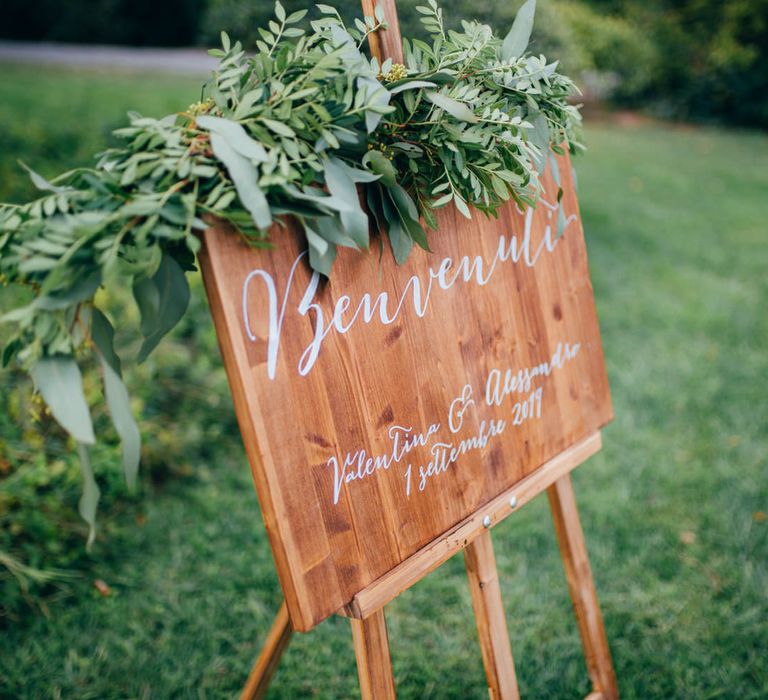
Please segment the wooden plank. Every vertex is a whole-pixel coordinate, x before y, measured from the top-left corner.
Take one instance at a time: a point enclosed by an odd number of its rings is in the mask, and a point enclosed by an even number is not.
[[[263,518],[288,608],[293,611],[292,618],[295,627],[300,629],[307,614],[302,597],[297,593],[295,583],[296,577],[288,551],[290,547],[286,536],[278,531],[279,520],[288,516],[283,504],[274,499],[270,484],[274,478],[268,456],[263,454],[259,447],[258,433],[261,421],[258,409],[253,403],[247,382],[247,374],[242,370],[248,363],[247,350],[242,343],[233,342],[230,336],[231,321],[227,319],[227,311],[231,306],[230,300],[222,298],[227,286],[218,282],[217,262],[225,269],[226,263],[218,246],[213,246],[213,259],[206,245],[206,239],[227,240],[236,234],[219,222],[206,232],[198,259],[221,354],[227,375],[243,442],[251,463],[251,469],[259,499]]]
[[[373,17],[376,5],[381,5],[387,25],[387,29],[379,31],[369,36],[369,42],[371,55],[377,57],[381,63],[385,58],[391,58],[396,63],[403,64],[403,51],[395,0],[362,0],[362,7],[365,16]]]
[[[510,515],[602,448],[600,432],[593,434],[562,452],[516,485],[500,494],[450,530],[433,541],[386,574],[356,594],[352,601],[338,612],[352,617],[363,618],[380,608],[473,541],[488,529],[484,520],[489,517],[491,527]],[[515,506],[510,505],[514,497]]]
[[[510,203],[492,220],[475,211],[470,222],[449,206],[437,211],[438,231],[429,238],[433,253],[415,249],[406,264],[397,266],[385,241],[381,257],[375,239],[368,254],[341,248],[330,281],[322,280],[307,267],[305,236],[290,218],[270,231],[273,249],[254,250],[224,225],[217,224],[204,233],[200,261],[215,324],[278,573],[295,630],[306,631],[524,479],[561,452],[599,430],[613,417],[570,162],[565,156],[560,161],[562,200],[550,172],[543,177],[544,198],[536,208],[523,212]],[[393,1],[382,5],[389,25],[372,52],[397,59],[401,45]],[[562,238],[552,238],[560,207],[568,222]]]
[[[288,647],[293,631],[285,602],[283,600],[260,654],[251,672],[241,695],[241,700],[261,700],[265,695],[271,679],[279,663],[281,656]]]
[[[588,669],[595,693],[605,700],[618,700],[618,691],[611,657],[582,530],[570,475],[565,475],[548,488],[548,494],[566,576],[580,632]]]
[[[477,213],[471,222],[452,210],[438,210],[439,232],[433,236],[433,253],[415,249],[406,265],[396,265],[387,247],[382,256],[341,249],[330,282],[320,282],[306,266],[303,235],[292,221],[272,232],[273,249],[253,250],[235,234],[220,225],[205,232],[201,266],[241,428],[281,582],[295,629],[306,631],[352,599],[359,592],[573,444],[602,428],[612,414],[581,229],[568,229],[553,249],[528,266],[524,254],[546,243],[549,217],[543,204],[537,211],[522,215],[510,207],[492,221]],[[566,160],[561,167],[566,213],[577,211]],[[516,382],[521,373],[532,377],[527,394],[518,386],[505,394],[505,381]],[[527,400],[539,401],[527,419],[515,425]],[[486,400],[493,376],[498,380],[500,400]],[[505,426],[496,436],[489,436],[489,425]],[[448,269],[456,282],[442,288]],[[463,421],[457,433],[451,431],[450,420]],[[522,258],[501,257],[514,249]],[[310,368],[300,358],[314,358]]]
[[[465,561],[488,688],[491,700],[519,700],[519,692],[505,616],[490,532],[486,530],[464,549]]]
[[[364,620],[351,619],[353,640],[358,670],[362,700],[393,700],[396,696],[392,670],[388,637],[384,610],[380,609]]]

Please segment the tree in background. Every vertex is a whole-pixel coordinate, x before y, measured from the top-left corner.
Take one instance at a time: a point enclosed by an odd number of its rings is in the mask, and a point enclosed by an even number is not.
[[[727,2],[681,1],[664,3],[660,13],[650,19],[658,33],[659,47],[674,60],[665,61],[664,69],[658,72],[655,87],[669,105],[671,116],[687,118],[695,117],[713,120],[726,118],[740,124],[768,127],[768,0],[731,0]],[[666,21],[659,21],[659,14],[664,17]]]
[[[584,0],[593,8],[602,13],[628,20],[638,33],[651,38],[656,48],[658,59],[646,88],[626,96],[636,104],[649,103],[663,116],[700,121],[715,121],[768,128],[768,0],[611,0]]]
[[[717,121],[768,128],[768,0],[540,0],[533,37],[534,46],[551,58],[559,58],[567,72],[581,76],[589,97],[605,98],[634,107],[649,107],[663,116],[700,121]],[[217,43],[220,30],[224,29],[247,45],[254,45],[259,28],[273,15],[273,0],[66,0],[4,0],[0,38],[168,46]],[[446,22],[456,27],[462,18],[475,18],[501,29],[510,25],[521,2],[499,3],[478,3],[473,0],[443,0]],[[415,7],[423,0],[399,0],[402,33],[415,36],[422,33]],[[358,2],[343,3],[345,20],[360,14]],[[313,5],[305,0],[284,0],[289,11]]]

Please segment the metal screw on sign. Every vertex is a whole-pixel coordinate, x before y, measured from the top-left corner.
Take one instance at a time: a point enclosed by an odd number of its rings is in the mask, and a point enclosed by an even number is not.
[[[518,501],[517,497],[513,495],[510,499],[509,504],[512,509],[516,508],[518,503]]]
[[[490,528],[491,526],[492,520],[491,522],[491,517],[487,515],[483,520],[483,524],[485,528]]]

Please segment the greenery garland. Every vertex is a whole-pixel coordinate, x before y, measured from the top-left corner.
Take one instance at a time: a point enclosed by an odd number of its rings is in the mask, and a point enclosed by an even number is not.
[[[472,207],[490,216],[509,198],[523,206],[535,204],[540,191],[539,178],[551,154],[579,148],[580,113],[567,99],[576,92],[573,81],[557,72],[557,64],[527,52],[536,0],[525,1],[503,41],[487,25],[464,21],[462,32],[444,31],[442,11],[433,0],[417,9],[432,41],[404,40],[405,65],[365,58],[361,50],[369,34],[385,27],[381,10],[347,28],[333,6],[317,5],[321,18],[310,22],[310,31],[298,27],[307,11],[287,14],[280,3],[251,56],[222,33],[219,68],[203,89],[203,100],[180,113],[156,120],[131,113],[130,125],[114,132],[125,144],[100,155],[94,168],[73,170],[49,181],[29,170],[42,197],[24,205],[0,204],[0,274],[3,282],[25,285],[32,290],[32,300],[0,317],[0,322],[15,324],[15,333],[2,351],[3,366],[15,360],[28,370],[52,414],[78,443],[85,485],[79,509],[93,531],[98,491],[89,463],[87,446],[96,441],[76,355],[93,352],[102,369],[106,402],[122,445],[126,478],[133,483],[139,463],[140,438],[121,376],[121,361],[113,346],[113,324],[93,300],[98,288],[130,284],[141,315],[141,362],[185,313],[190,295],[185,273],[193,269],[201,231],[211,215],[229,221],[253,246],[267,246],[283,214],[299,219],[307,239],[310,266],[329,276],[338,246],[369,249],[369,216],[360,204],[358,185],[364,189],[368,212],[387,236],[398,264],[404,262],[414,244],[429,250],[427,230],[435,227],[434,210],[452,203],[468,219]]]

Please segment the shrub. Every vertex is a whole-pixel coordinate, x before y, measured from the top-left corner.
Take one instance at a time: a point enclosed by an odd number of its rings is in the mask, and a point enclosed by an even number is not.
[[[78,515],[78,502],[81,492],[81,472],[77,456],[64,431],[42,409],[24,372],[3,370],[0,397],[0,621],[17,618],[29,604],[41,604],[49,596],[62,593],[70,577],[87,572],[92,558],[99,559],[123,527],[134,527],[145,494],[177,478],[194,478],[195,466],[211,461],[229,445],[238,445],[240,439],[200,277],[192,278],[193,294],[189,313],[172,335],[164,340],[162,349],[142,365],[126,367],[126,383],[130,388],[143,439],[140,489],[129,493],[123,478],[119,442],[103,406],[101,380],[96,367],[85,367],[84,382],[100,441],[92,450],[92,463],[101,494],[97,519],[98,536],[92,556],[85,549],[88,526]],[[124,297],[108,300],[113,315],[136,315],[127,290]],[[137,350],[140,338],[120,340]],[[0,296],[0,303],[15,291],[6,288]]]
[[[0,529],[0,627],[4,620],[16,618],[27,603],[32,603],[60,590],[88,557],[84,546],[88,528],[78,514],[78,500],[82,489],[80,465],[65,435],[54,421],[43,412],[42,405],[34,398],[27,376],[21,372],[6,370],[3,377],[3,390],[0,396]],[[93,463],[101,491],[104,509],[108,512],[118,499],[124,506],[132,500],[121,477],[120,458],[114,441],[106,440],[93,451]],[[93,393],[95,385],[91,372],[86,378],[89,393]]]
[[[652,86],[668,115],[687,119],[729,121],[739,124],[768,128],[768,0],[734,0],[730,2],[674,2],[666,0],[655,11],[639,14],[648,32],[653,32],[664,60],[659,65]]]
[[[627,19],[600,13],[581,3],[568,0],[552,3],[551,20],[559,25],[569,36],[568,44],[583,63],[574,67],[584,72],[591,71],[616,78],[612,96],[620,100],[630,99],[643,94],[651,82],[658,67],[657,49],[647,34],[640,33],[634,23]]]

